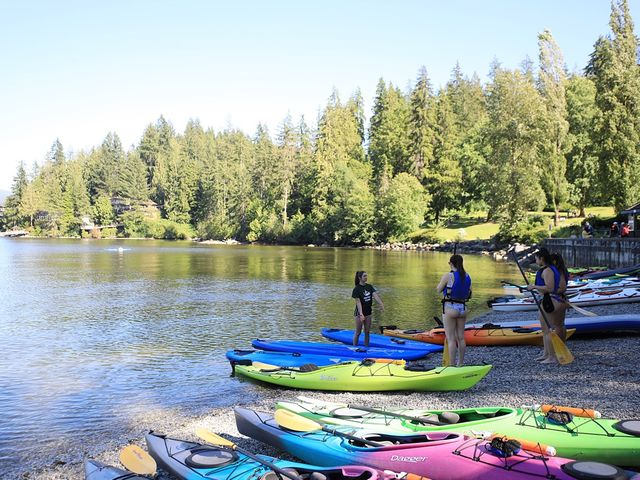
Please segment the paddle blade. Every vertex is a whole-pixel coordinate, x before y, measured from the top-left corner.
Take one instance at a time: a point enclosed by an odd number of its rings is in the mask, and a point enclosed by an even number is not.
[[[290,430],[305,432],[318,430],[322,429],[323,426],[314,421],[296,414],[288,410],[279,409],[275,411],[274,417],[275,421],[281,426]]]
[[[574,361],[574,357],[565,344],[555,332],[551,332],[551,341],[557,358],[559,363],[563,365],[569,364]]]
[[[129,445],[120,451],[120,462],[129,470],[134,473],[142,475],[151,475],[156,472],[157,466],[155,461],[147,452],[137,445]]]
[[[263,370],[279,370],[282,368],[281,367],[274,365],[261,362],[257,361],[252,361],[252,366],[253,366],[258,369]]]
[[[592,317],[599,316],[595,313],[580,307],[567,301],[567,304],[577,312],[583,315]]]
[[[446,338],[445,337],[444,343],[443,356],[442,361],[442,365],[443,367],[447,367],[450,365],[449,352],[448,342]]]
[[[203,440],[211,444],[221,446],[231,447],[235,447],[234,443],[214,433],[203,427],[196,428],[196,435]]]

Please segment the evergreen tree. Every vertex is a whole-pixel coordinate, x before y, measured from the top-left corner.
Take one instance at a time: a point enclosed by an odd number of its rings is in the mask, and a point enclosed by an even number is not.
[[[457,156],[458,134],[454,120],[454,116],[449,98],[445,91],[441,91],[437,98],[436,111],[436,128],[434,142],[433,159],[429,167],[425,172],[425,179],[426,189],[431,198],[431,207],[437,221],[440,217],[441,213],[447,209],[456,209],[462,205],[462,171]]]
[[[596,43],[586,72],[594,81],[596,88],[596,103],[600,109],[594,134],[594,144],[598,146],[598,156],[600,161],[601,181],[610,195],[616,210],[620,211],[640,198],[640,73],[637,63],[638,40],[634,33],[634,26],[629,10],[627,0],[614,0],[611,4],[610,26],[613,34],[612,38],[600,38]]]
[[[560,205],[568,198],[568,186],[566,178],[566,157],[569,125],[567,119],[567,108],[565,92],[566,78],[562,54],[551,33],[547,30],[538,35],[539,57],[539,65],[538,88],[546,108],[541,141],[541,163],[542,183],[548,198],[554,210],[554,224],[558,225]]]
[[[15,227],[24,225],[29,215],[26,215],[24,211],[21,207],[25,198],[25,194],[29,184],[24,164],[24,162],[20,162],[12,184],[11,193],[5,200],[5,214],[6,222],[9,227]]]
[[[371,176],[371,166],[364,162],[364,153],[358,126],[358,121],[351,107],[341,105],[337,92],[334,91],[320,119],[317,136],[315,158],[316,162],[315,167],[316,181],[314,191],[314,204],[313,215],[319,241],[335,244],[364,243],[372,240],[373,210],[374,200],[368,186]]]
[[[484,196],[484,189],[482,172],[486,170],[486,160],[483,148],[482,134],[487,120],[486,100],[483,88],[477,74],[470,79],[462,74],[459,64],[456,63],[451,78],[446,87],[446,92],[451,104],[457,140],[456,150],[454,156],[458,159],[462,172],[462,200],[465,210],[469,211],[475,207],[479,207]]]
[[[594,152],[594,147],[591,142],[591,135],[594,129],[594,125],[597,114],[597,107],[595,102],[596,88],[592,81],[587,78],[577,75],[573,75],[568,80],[566,92],[569,129],[567,144],[572,146],[567,153],[567,178],[570,184],[570,190],[571,202],[578,207],[580,216],[585,217],[585,207],[592,204],[597,195],[598,160]]]
[[[369,133],[369,143],[368,154],[373,168],[374,182],[377,191],[384,191],[393,175],[406,167],[409,156],[409,105],[406,99],[399,90],[390,84],[388,88],[381,78],[377,87]]]
[[[425,171],[433,159],[433,148],[436,129],[435,102],[429,78],[425,66],[419,70],[418,79],[410,97],[410,109],[409,132],[411,142],[409,148],[409,164],[398,170],[413,174],[419,180],[423,182]]]
[[[157,121],[155,125],[149,125],[144,132],[138,148],[140,157],[147,167],[147,182],[150,188],[151,199],[160,205],[164,204],[164,190],[163,185],[166,185],[167,180],[167,159],[171,150],[171,140],[175,138],[175,132],[172,125],[161,116]]]

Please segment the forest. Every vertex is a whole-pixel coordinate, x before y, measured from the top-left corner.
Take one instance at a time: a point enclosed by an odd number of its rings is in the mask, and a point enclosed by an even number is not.
[[[117,235],[128,237],[227,239],[254,242],[298,244],[361,245],[404,240],[421,227],[433,225],[458,212],[486,211],[486,219],[500,224],[500,238],[516,240],[532,220],[527,212],[546,209],[553,212],[556,224],[562,211],[573,210],[582,217],[589,206],[610,205],[618,212],[640,200],[640,70],[638,66],[638,42],[626,0],[612,1],[608,33],[595,40],[588,64],[580,72],[568,72],[559,46],[549,30],[538,34],[538,62],[525,58],[517,70],[504,69],[497,59],[489,66],[488,80],[483,83],[476,74],[466,75],[456,63],[447,84],[435,92],[426,67],[420,67],[413,85],[405,90],[380,78],[369,118],[359,89],[345,99],[333,90],[315,123],[286,116],[272,133],[260,123],[252,136],[233,128],[216,132],[191,119],[180,134],[164,116],[146,127],[137,145],[125,150],[116,132],[109,132],[100,146],[66,155],[62,142],[56,139],[43,162],[19,166],[2,216],[0,228],[24,228],[34,235],[63,236]]]

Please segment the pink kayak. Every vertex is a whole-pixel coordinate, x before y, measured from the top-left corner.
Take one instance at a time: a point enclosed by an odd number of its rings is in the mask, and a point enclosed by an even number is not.
[[[294,414],[289,419],[278,412],[280,424],[269,414],[238,407],[234,411],[239,432],[273,446],[280,448],[305,461],[327,466],[356,463],[380,469],[407,472],[439,480],[495,479],[613,479],[620,480],[628,478],[624,471],[617,467],[597,462],[577,461],[560,457],[549,456],[545,447],[537,452],[524,450],[514,451],[512,443],[501,449],[500,442],[483,440],[452,432],[434,432],[410,434],[390,434],[367,430],[354,430],[349,427],[325,426]]]

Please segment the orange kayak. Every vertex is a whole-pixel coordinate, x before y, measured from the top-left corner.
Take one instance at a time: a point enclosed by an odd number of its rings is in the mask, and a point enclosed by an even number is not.
[[[542,345],[543,339],[542,331],[526,328],[486,328],[472,327],[465,329],[465,340],[467,345],[472,346],[491,346],[536,345]],[[443,328],[437,328],[429,330],[413,330],[391,329],[388,328],[383,330],[384,335],[410,339],[435,344],[443,345],[445,336]],[[576,329],[567,330],[567,338],[574,334]]]

